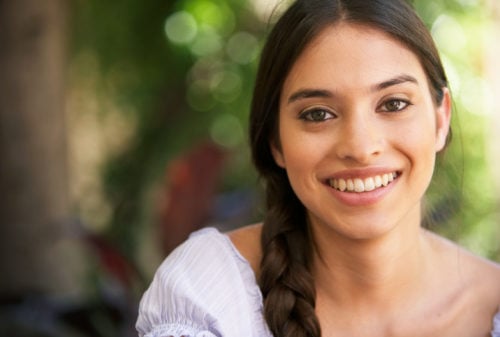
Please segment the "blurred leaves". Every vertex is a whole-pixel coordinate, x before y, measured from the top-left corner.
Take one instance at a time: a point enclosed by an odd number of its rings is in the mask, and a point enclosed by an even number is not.
[[[167,162],[201,139],[210,139],[234,153],[221,189],[250,186],[256,181],[250,169],[246,146],[246,119],[259,45],[262,23],[256,18],[248,4],[242,1],[198,1],[149,1],[145,3],[134,1],[117,2],[81,1],[76,4],[74,59],[78,60],[81,55],[88,55],[97,61],[94,84],[99,88],[95,92],[99,113],[108,114],[104,101],[112,101],[113,108],[126,114],[125,119],[133,131],[119,151],[107,151],[102,162],[103,195],[99,200],[106,200],[111,210],[105,230],[124,250],[133,256],[143,221],[151,221],[156,205],[149,192],[157,185],[167,183],[163,181]],[[90,74],[85,70],[77,71],[76,86]],[[92,215],[88,215],[87,221],[92,222]]]
[[[238,0],[119,1],[79,0],[74,2],[73,77],[73,90],[86,90],[87,100],[94,102],[96,114],[117,116],[106,123],[105,132],[121,144],[104,149],[100,163],[101,189],[94,191],[95,195],[80,200],[101,200],[82,215],[86,223],[101,222],[104,230],[131,258],[136,259],[139,242],[145,227],[154,223],[157,206],[156,191],[166,184],[165,173],[168,162],[177,157],[202,139],[210,139],[230,152],[219,192],[248,188],[255,189],[256,179],[250,164],[246,141],[247,117],[258,57],[268,25],[268,15],[262,15],[265,2]],[[414,4],[432,31],[444,58],[456,104],[453,124],[455,138],[436,174],[437,179],[429,196],[430,219],[446,222],[436,229],[467,244],[483,254],[494,255],[499,245],[482,238],[499,238],[494,225],[498,218],[494,213],[494,200],[499,196],[491,187],[485,155],[484,125],[488,122],[488,87],[482,76],[484,43],[481,39],[484,27],[490,19],[480,0],[460,0],[444,1],[414,0]],[[76,105],[73,114],[85,114],[86,110]],[[103,208],[101,220],[93,218]]]

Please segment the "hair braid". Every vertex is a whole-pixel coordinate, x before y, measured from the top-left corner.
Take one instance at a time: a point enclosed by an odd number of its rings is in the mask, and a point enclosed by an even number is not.
[[[268,199],[268,211],[264,223],[262,238],[263,256],[261,264],[260,285],[264,298],[264,312],[267,323],[275,337],[317,337],[321,336],[319,323],[315,314],[315,289],[312,277],[308,267],[311,253],[308,231],[305,227],[304,210],[302,205],[296,197],[287,183],[271,184],[276,188],[268,187],[268,197],[272,197],[273,201]],[[283,186],[288,186],[285,190]]]

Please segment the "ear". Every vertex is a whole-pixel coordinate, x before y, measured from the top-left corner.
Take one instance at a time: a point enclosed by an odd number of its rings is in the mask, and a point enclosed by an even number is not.
[[[450,127],[451,115],[452,105],[451,96],[450,92],[448,88],[443,88],[443,98],[440,106],[437,107],[436,112],[436,152],[441,151],[445,146]]]
[[[284,157],[282,153],[281,147],[276,144],[275,141],[271,141],[270,144],[272,155],[276,164],[282,168],[286,168]]]

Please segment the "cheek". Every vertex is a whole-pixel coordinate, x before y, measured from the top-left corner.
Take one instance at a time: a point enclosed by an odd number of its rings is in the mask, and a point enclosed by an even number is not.
[[[286,171],[292,186],[296,193],[300,195],[300,190],[306,190],[314,189],[317,183],[317,170],[320,166],[322,162],[328,155],[329,148],[328,143],[321,139],[316,135],[297,132],[295,130],[287,129],[287,132],[283,132],[281,138],[281,153]]]
[[[297,170],[308,170],[319,162],[327,154],[329,147],[329,140],[322,137],[318,134],[303,132],[297,127],[291,127],[287,125],[283,125],[280,134],[281,151],[285,167],[288,171]]]
[[[421,178],[428,180],[433,173],[436,154],[436,139],[435,124],[430,121],[426,122],[416,123],[415,124],[401,127],[396,130],[392,130],[392,135],[399,140],[398,146],[400,147],[401,151],[405,153],[413,169],[426,176]]]
[[[422,106],[416,109],[410,118],[403,120],[392,126],[387,131],[388,135],[393,135],[402,142],[406,143],[417,151],[428,151],[435,154],[435,148],[437,140],[436,115],[432,103],[428,102],[427,104],[423,103]]]
[[[322,150],[319,146],[315,146],[315,144],[309,144],[307,140],[304,140],[300,142],[292,142],[285,144],[282,148],[282,152],[284,160],[285,168],[288,171],[289,175],[295,175],[299,173],[303,174],[312,170],[316,166],[320,159]]]

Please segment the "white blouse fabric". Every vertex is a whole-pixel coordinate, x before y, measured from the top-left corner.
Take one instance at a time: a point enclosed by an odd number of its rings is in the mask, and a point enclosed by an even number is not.
[[[206,228],[191,234],[189,239],[171,253],[159,268],[149,288],[145,293],[140,303],[138,320],[136,326],[140,337],[271,337],[263,316],[262,296],[251,267],[233,245],[229,238],[214,228]]]
[[[263,317],[262,295],[256,281],[255,276],[248,262],[237,250],[228,237],[214,228],[206,228],[191,234],[189,239],[170,254],[158,269],[150,286],[141,300],[136,327],[140,337],[272,337]],[[500,311],[495,317],[491,337],[500,337]]]
[[[494,318],[493,325],[493,329],[491,333],[491,337],[500,337],[500,309],[499,311]]]

